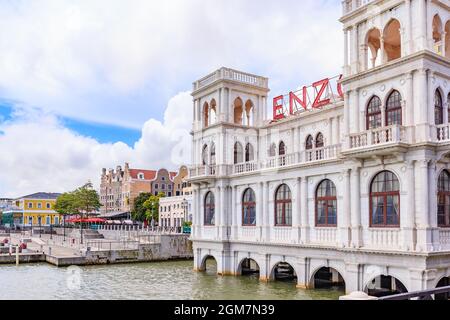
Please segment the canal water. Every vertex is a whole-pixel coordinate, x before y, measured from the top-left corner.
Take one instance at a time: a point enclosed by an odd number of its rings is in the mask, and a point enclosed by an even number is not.
[[[222,277],[215,274],[214,266],[204,273],[197,273],[192,271],[193,266],[191,261],[171,262],[81,267],[58,268],[45,264],[33,264],[17,266],[0,266],[0,299],[29,299],[36,300],[45,299],[54,300],[75,299],[90,299],[111,300],[120,299],[197,300],[277,300],[281,299],[296,300],[338,299],[344,293],[336,289],[312,290],[305,290],[297,289],[294,282],[283,282],[261,283],[256,276],[234,277]]]

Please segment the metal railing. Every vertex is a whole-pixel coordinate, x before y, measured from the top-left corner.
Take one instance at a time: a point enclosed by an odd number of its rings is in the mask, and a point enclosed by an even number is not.
[[[433,289],[408,293],[399,294],[395,295],[378,298],[378,300],[409,300],[413,299],[418,300],[433,300],[433,295],[440,294],[450,294],[450,286],[445,286],[447,287],[444,287]]]

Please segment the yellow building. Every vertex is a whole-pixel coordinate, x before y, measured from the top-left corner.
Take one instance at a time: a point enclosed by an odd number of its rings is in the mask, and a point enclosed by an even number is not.
[[[60,216],[54,209],[56,200],[61,194],[55,193],[45,193],[41,192],[22,197],[16,200],[16,205],[22,210],[23,214],[23,225],[28,226],[42,226],[59,225],[61,220]]]

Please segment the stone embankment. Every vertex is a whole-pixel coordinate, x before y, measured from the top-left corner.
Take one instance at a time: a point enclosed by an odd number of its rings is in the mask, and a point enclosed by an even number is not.
[[[105,239],[103,234],[99,237],[93,237],[85,240],[84,244],[80,244],[79,239],[60,236],[56,235],[51,238],[47,235],[43,235],[38,238],[30,238],[31,242],[27,244],[29,249],[19,254],[19,264],[28,263],[46,262],[59,267],[75,265],[79,266],[88,265],[94,265],[162,261],[188,259],[193,259],[192,245],[188,235],[175,234],[171,235],[139,235],[137,239],[129,239],[117,240],[118,236],[113,234],[108,234],[109,238]],[[15,249],[9,253],[9,247],[6,253],[4,248],[0,256],[0,264],[15,264],[17,257],[15,253]],[[14,247],[24,238],[19,235],[11,235],[11,241]]]

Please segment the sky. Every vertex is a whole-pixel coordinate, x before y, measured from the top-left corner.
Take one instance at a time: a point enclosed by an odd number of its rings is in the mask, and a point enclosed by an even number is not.
[[[223,66],[268,77],[272,97],[323,78],[337,75],[341,72],[343,57],[342,27],[338,21],[341,11],[341,0],[187,0],[152,1],[148,0],[0,0],[0,197],[15,197],[39,191],[52,192],[70,191],[90,180],[98,187],[101,168],[114,168],[128,161],[133,168],[154,169],[164,167],[171,170],[190,162],[190,131],[192,124],[192,82]]]

